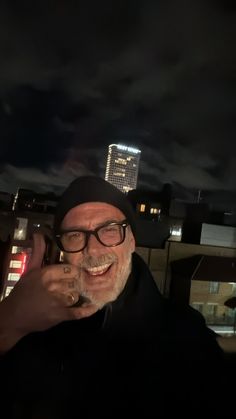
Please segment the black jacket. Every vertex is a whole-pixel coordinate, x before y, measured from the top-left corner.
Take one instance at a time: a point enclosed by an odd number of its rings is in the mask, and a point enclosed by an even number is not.
[[[76,321],[65,322],[44,332],[30,334],[24,338],[1,359],[2,406],[6,404],[6,415],[1,414],[1,418],[28,419],[96,418],[105,417],[113,418],[160,417],[173,413],[188,417],[208,411],[213,415],[224,405],[223,393],[224,373],[224,356],[216,342],[214,334],[206,327],[203,317],[190,307],[178,308],[162,297],[146,265],[138,255],[133,255],[133,269],[125,288],[117,300],[89,318]]]

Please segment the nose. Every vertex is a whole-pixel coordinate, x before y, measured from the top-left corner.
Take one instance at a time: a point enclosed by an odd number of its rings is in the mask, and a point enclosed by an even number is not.
[[[88,238],[87,245],[85,249],[84,249],[86,253],[91,255],[92,254],[97,254],[101,252],[101,250],[104,251],[104,247],[98,240],[94,234],[90,234]]]

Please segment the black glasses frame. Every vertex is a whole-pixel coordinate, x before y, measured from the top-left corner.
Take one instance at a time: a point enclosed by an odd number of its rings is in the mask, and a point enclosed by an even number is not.
[[[106,247],[115,247],[123,243],[125,239],[126,235],[126,228],[127,228],[129,224],[125,218],[125,220],[118,222],[108,222],[100,226],[93,230],[74,229],[72,230],[64,230],[55,236],[56,242],[59,248],[63,251],[67,253],[76,253],[80,252],[85,249],[88,243],[89,238],[92,234],[93,235],[95,236],[99,243]],[[113,225],[118,225],[122,227],[123,231],[123,236],[121,240],[117,243],[113,245],[107,245],[102,242],[99,237],[98,232],[101,229],[107,226],[115,226]],[[69,233],[71,232],[80,232],[85,233],[86,237],[85,238],[85,242],[84,246],[80,249],[71,251],[72,250],[66,250],[63,245],[61,241],[61,238],[64,233]]]

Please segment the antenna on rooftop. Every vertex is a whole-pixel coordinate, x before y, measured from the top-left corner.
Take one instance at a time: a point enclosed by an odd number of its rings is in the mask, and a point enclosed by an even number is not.
[[[201,203],[200,202],[202,199],[201,194],[201,190],[198,190],[197,203]]]

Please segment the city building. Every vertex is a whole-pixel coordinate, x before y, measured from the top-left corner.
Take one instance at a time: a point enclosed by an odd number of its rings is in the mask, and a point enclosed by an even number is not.
[[[0,260],[0,300],[8,296],[11,291],[26,269],[32,252],[33,241],[32,236],[35,231],[40,231],[45,235],[46,245],[46,251],[43,264],[52,263],[58,259],[59,253],[55,245],[51,240],[50,236],[54,218],[54,214],[58,198],[51,194],[37,194],[30,190],[23,189],[19,189],[12,202],[12,208],[7,211],[0,210]]]
[[[105,179],[123,192],[127,193],[131,190],[136,188],[137,184],[139,165],[141,151],[139,149],[119,144],[111,144],[108,149],[107,164],[106,163]]]
[[[134,189],[128,192],[128,197],[135,211],[141,218],[155,221],[159,221],[161,217],[169,215],[169,210],[172,197],[172,189],[170,184],[164,184],[161,190],[157,191],[152,190]]]
[[[19,188],[14,198],[12,208],[13,210],[22,211],[26,211],[42,213],[49,213],[54,214],[55,210],[58,200],[58,196],[51,192],[46,193],[42,194],[27,189]]]

